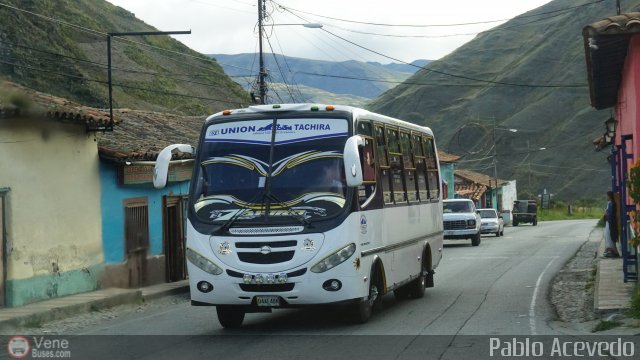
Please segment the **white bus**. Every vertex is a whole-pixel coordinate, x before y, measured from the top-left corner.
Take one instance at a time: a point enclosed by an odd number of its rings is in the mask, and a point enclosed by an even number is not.
[[[442,256],[443,226],[439,165],[433,132],[428,128],[353,107],[301,104],[252,106],[244,109],[227,110],[208,117],[204,124],[198,146],[189,196],[186,253],[192,305],[215,305],[222,327],[240,327],[247,312],[269,312],[274,308],[294,307],[316,304],[349,304],[355,321],[364,323],[381,304],[381,297],[392,290],[397,297],[422,298],[426,287],[433,287],[433,274]],[[154,180],[156,187],[164,186],[172,150],[193,151],[190,145],[172,145],[163,150],[157,159]]]

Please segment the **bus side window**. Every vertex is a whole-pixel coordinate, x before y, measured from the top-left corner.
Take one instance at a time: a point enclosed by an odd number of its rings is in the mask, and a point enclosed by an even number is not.
[[[407,197],[404,185],[402,162],[402,155],[400,147],[400,142],[398,130],[387,128],[387,143],[389,154],[389,162],[391,170],[393,199],[396,204],[399,204],[407,201]]]
[[[416,167],[415,174],[417,185],[419,200],[422,201],[429,201],[428,192],[427,178],[426,163],[422,147],[422,143],[420,135],[414,134],[412,137],[412,147],[414,158],[414,162]]]
[[[439,190],[440,185],[439,182],[439,176],[438,172],[437,161],[434,145],[433,138],[429,137],[423,137],[423,143],[426,157],[427,177],[428,177],[429,195],[430,199],[434,200],[438,199],[440,195]]]
[[[376,158],[378,162],[380,174],[379,180],[383,195],[384,204],[393,204],[393,198],[390,184],[391,180],[389,164],[386,151],[386,140],[383,126],[375,125],[375,136]]]
[[[375,147],[372,128],[370,121],[359,121],[357,127],[359,136],[360,134],[364,140],[364,145],[360,150],[361,165],[363,170],[363,184],[358,189],[358,196],[361,207],[365,207],[370,204],[376,191],[376,179],[375,156]]]
[[[400,136],[400,140],[402,155],[402,160],[404,171],[404,180],[406,187],[406,193],[408,201],[413,202],[419,201],[416,183],[415,171],[415,167],[414,160],[412,155],[411,140],[411,135],[407,132],[401,131]]]

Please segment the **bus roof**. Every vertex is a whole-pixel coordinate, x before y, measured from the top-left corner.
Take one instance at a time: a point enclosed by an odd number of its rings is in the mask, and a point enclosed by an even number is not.
[[[417,131],[426,132],[433,136],[432,130],[428,127],[422,126],[398,119],[369,111],[364,109],[351,106],[341,105],[315,104],[311,103],[302,103],[298,104],[273,104],[248,106],[250,107],[222,111],[214,114],[208,117],[207,121],[213,118],[235,114],[259,113],[270,112],[293,111],[315,111],[319,112],[340,111],[348,112],[353,114],[355,120],[362,118],[378,121],[389,124],[406,127]]]

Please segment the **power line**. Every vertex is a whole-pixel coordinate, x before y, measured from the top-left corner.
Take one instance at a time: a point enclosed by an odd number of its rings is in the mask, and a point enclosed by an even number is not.
[[[368,22],[344,19],[326,16],[304,11],[281,5],[277,2],[272,0],[276,5],[285,10],[292,12],[296,12],[328,19],[344,22],[367,25],[391,27],[415,27],[419,28],[428,27],[445,27],[462,26],[484,24],[499,22],[532,17],[555,13],[560,12],[564,12],[578,8],[593,5],[602,2],[606,0],[599,0],[592,2],[578,5],[562,9],[526,15],[520,15],[512,18],[506,19],[489,20],[485,21],[448,24],[398,24],[380,23]]]
[[[232,104],[235,104],[241,107],[243,105],[235,101],[231,101],[222,99],[197,96],[163,91],[117,83],[113,83],[113,85],[118,87],[145,91],[159,94],[182,97],[199,99],[215,101]],[[37,68],[30,66],[13,63],[0,60],[0,63],[23,68],[30,70],[47,73],[83,81],[93,82],[107,84],[108,82],[103,80],[91,79],[82,76],[63,73]]]

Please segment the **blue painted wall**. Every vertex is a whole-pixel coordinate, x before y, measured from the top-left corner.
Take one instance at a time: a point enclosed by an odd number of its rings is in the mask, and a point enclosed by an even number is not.
[[[448,198],[451,199],[455,198],[454,179],[454,163],[440,163],[441,175],[442,179],[446,181],[448,185]]]
[[[101,161],[100,166],[101,188],[101,204],[103,221],[102,236],[105,263],[122,263],[125,259],[125,231],[124,208],[123,201],[130,198],[141,197],[147,197],[149,213],[149,240],[150,244],[149,255],[159,255],[163,254],[162,223],[162,207],[164,195],[184,195],[188,193],[189,181],[170,183],[163,189],[155,189],[152,183],[137,185],[122,185],[118,184],[117,168],[114,164]]]

